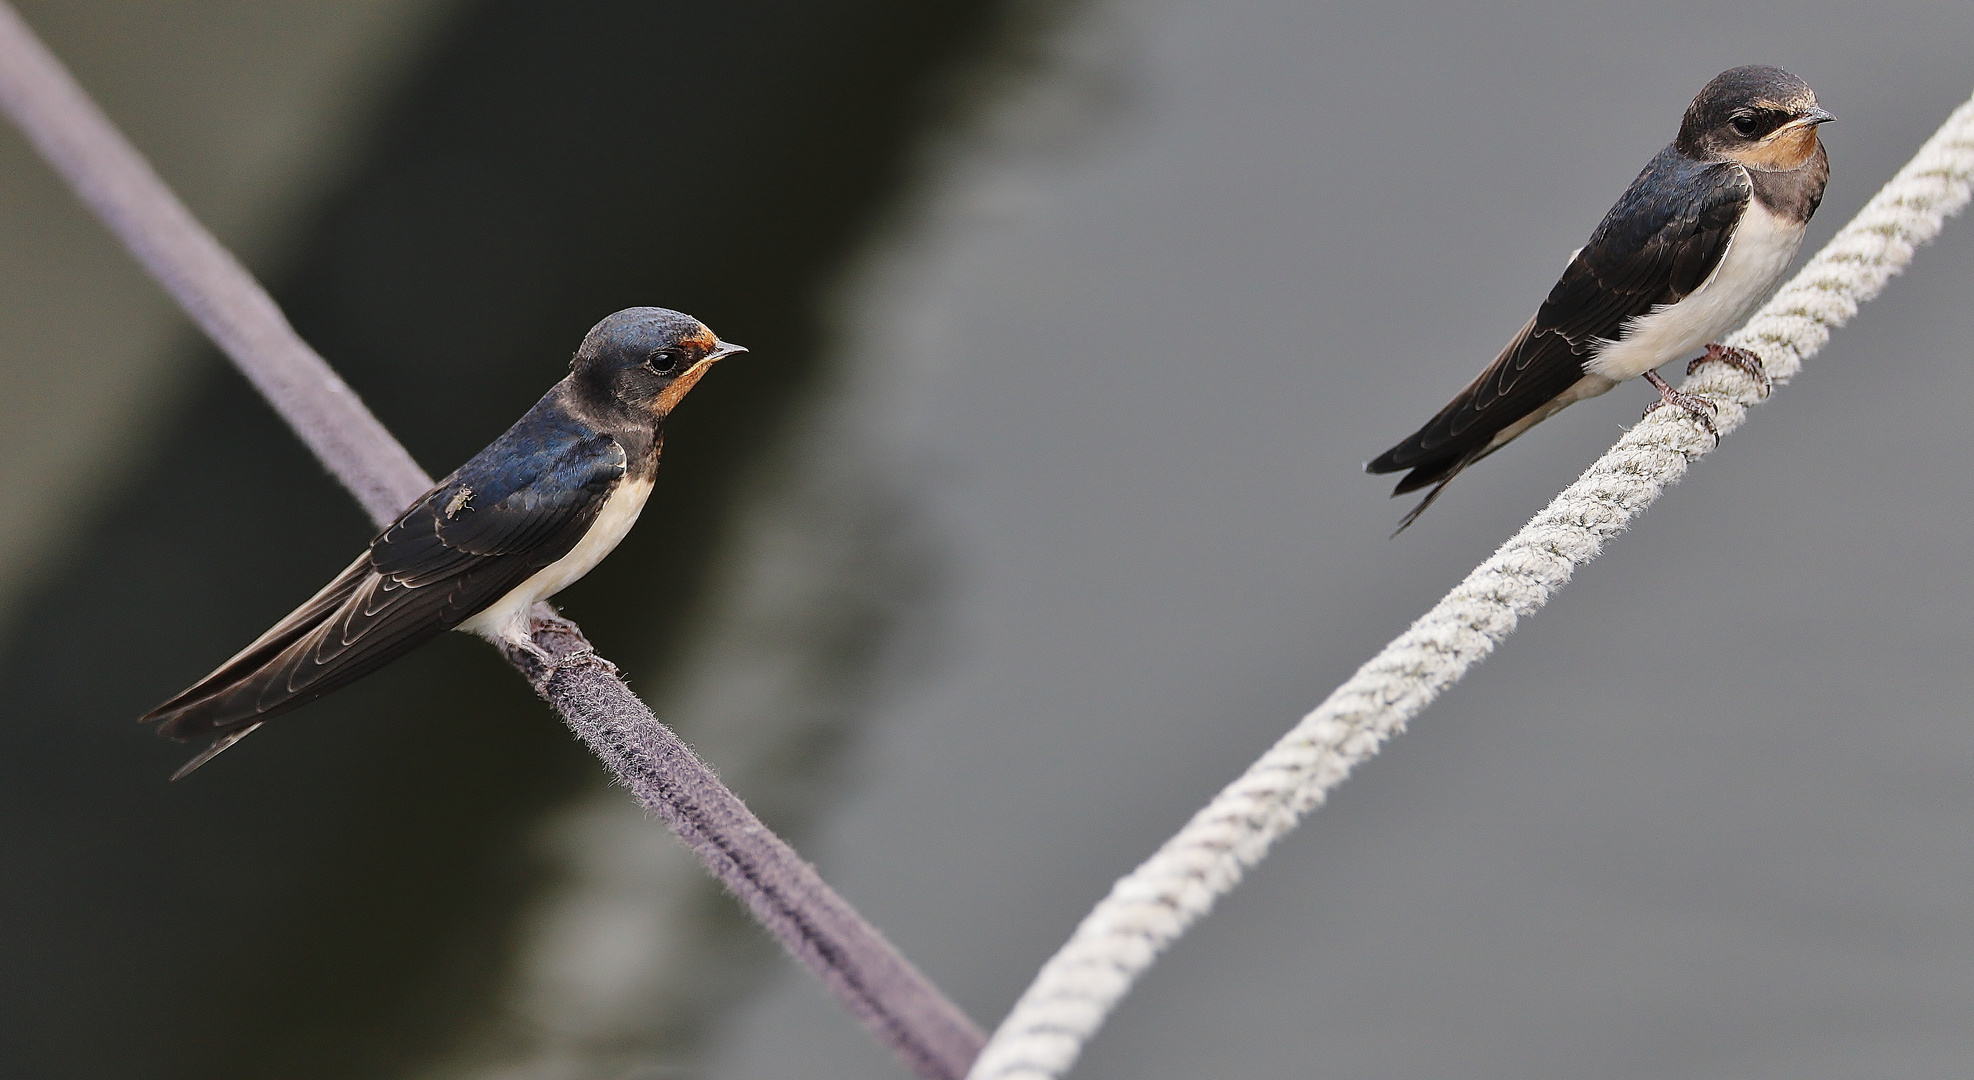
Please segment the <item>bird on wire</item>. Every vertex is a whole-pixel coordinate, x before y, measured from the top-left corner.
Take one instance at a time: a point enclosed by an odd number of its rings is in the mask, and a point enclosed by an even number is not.
[[[212,743],[172,776],[184,777],[274,717],[354,682],[448,630],[459,629],[530,652],[551,674],[557,665],[529,636],[529,609],[579,579],[614,549],[632,527],[652,490],[668,415],[717,360],[746,349],[723,341],[689,315],[642,306],[613,313],[588,332],[564,377],[512,427],[411,506],[371,542],[367,550],[322,590],[206,677],[141,718],[180,742],[211,737]]]
[[[1780,282],[1824,193],[1829,164],[1817,128],[1832,119],[1803,80],[1775,66],[1745,66],[1725,71],[1706,85],[1685,112],[1676,140],[1656,155],[1579,249],[1539,310],[1489,366],[1421,429],[1365,466],[1374,475],[1409,470],[1393,489],[1394,496],[1432,487],[1392,535],[1410,526],[1460,472],[1573,402],[1603,393],[1641,374],[1661,395],[1652,410],[1669,404],[1688,411],[1712,431],[1712,404],[1672,388],[1654,369],[1704,347],[1687,371],[1711,361],[1734,365],[1757,380],[1765,397],[1771,384],[1757,356],[1715,341],[1752,314]]]

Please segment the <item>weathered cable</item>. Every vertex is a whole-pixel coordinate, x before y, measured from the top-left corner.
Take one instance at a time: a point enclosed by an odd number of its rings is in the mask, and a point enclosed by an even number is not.
[[[644,807],[659,815],[728,889],[871,1030],[923,1078],[958,1080],[984,1041],[981,1031],[741,802],[629,689],[612,665],[596,657],[576,625],[539,604],[533,630],[537,643],[564,663],[546,680],[531,656],[502,650]],[[83,200],[231,359],[381,527],[431,487],[430,479],[322,357],[300,339],[267,292],[190,213],[6,1],[0,0],[0,104]]]
[[[1046,965],[998,1029],[969,1074],[970,1080],[1049,1080],[1063,1076],[1135,980],[1339,783],[1531,615],[1716,442],[1681,409],[1659,409],[1641,422],[1499,550],[1306,717],[1136,870],[1119,880]],[[1974,106],[1974,100],[1958,108],[1915,157],[1728,343],[1754,351],[1777,382],[1785,381],[1898,272],[1968,199],[1974,175]],[[1703,366],[1683,387],[1718,404],[1717,426],[1722,435],[1739,427],[1760,390],[1749,375],[1718,362]]]

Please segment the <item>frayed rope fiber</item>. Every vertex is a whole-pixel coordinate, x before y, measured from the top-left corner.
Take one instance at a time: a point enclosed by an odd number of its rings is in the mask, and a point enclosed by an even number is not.
[[[1351,772],[1529,617],[1716,442],[1682,409],[1655,409],[1499,550],[1307,716],[1135,871],[1119,880],[1039,973],[971,1068],[970,1080],[1051,1080],[1062,1077],[1134,982]],[[1961,106],[1905,167],[1728,344],[1751,350],[1778,383],[1786,381],[1914,256],[1968,200],[1974,175],[1974,100]],[[1723,435],[1740,426],[1761,390],[1749,375],[1725,364],[1705,364],[1682,387],[1718,405],[1717,428]]]

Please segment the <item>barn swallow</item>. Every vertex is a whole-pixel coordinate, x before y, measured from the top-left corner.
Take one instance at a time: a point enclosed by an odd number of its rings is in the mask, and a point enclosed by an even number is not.
[[[214,741],[173,776],[181,779],[273,717],[328,694],[380,668],[447,630],[460,629],[531,652],[552,672],[554,663],[529,636],[529,609],[582,577],[617,546],[635,522],[652,490],[667,416],[716,361],[746,349],[722,341],[700,322],[675,311],[646,307],[618,311],[589,330],[563,378],[511,428],[416,502],[371,542],[367,550],[318,593],[209,675],[142,718],[175,740],[212,737]]]
[[[1829,163],[1816,129],[1832,119],[1803,80],[1777,67],[1747,66],[1726,71],[1708,83],[1687,109],[1676,140],[1656,155],[1577,252],[1539,310],[1482,374],[1420,430],[1365,466],[1373,474],[1410,470],[1393,491],[1394,496],[1433,486],[1398,527],[1402,533],[1460,472],[1571,403],[1603,393],[1641,374],[1658,390],[1661,404],[1685,408],[1712,431],[1711,404],[1673,389],[1654,370],[1705,345],[1705,355],[1689,363],[1688,373],[1707,360],[1728,363],[1749,372],[1767,393],[1770,382],[1754,354],[1713,343],[1754,312],[1775,287],[1794,256],[1825,189]]]

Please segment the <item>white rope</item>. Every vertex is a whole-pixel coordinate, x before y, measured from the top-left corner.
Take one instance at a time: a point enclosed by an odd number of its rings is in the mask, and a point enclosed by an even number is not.
[[[1065,1075],[1101,1024],[1141,974],[1361,762],[1490,652],[1686,471],[1715,441],[1682,409],[1656,409],[1447,596],[1334,692],[1135,871],[1118,881],[1041,971],[973,1065],[968,1080],[1051,1080]],[[1729,343],[1759,353],[1771,377],[1784,382],[1872,297],[1968,202],[1974,174],[1974,100],[1961,106],[1915,156]],[[1741,425],[1758,392],[1753,378],[1725,364],[1707,364],[1683,386],[1718,404],[1717,428],[1724,434]]]

